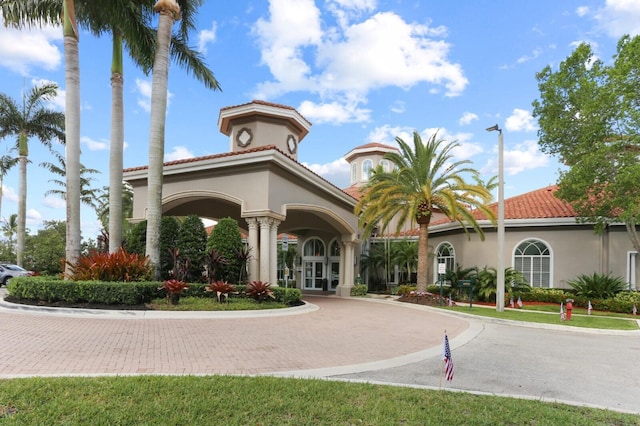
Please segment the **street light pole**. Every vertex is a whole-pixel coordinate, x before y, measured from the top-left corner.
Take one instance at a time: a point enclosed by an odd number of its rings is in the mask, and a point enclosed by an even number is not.
[[[485,130],[490,131],[499,131],[498,142],[499,142],[498,151],[498,218],[497,241],[498,250],[497,275],[496,307],[496,311],[500,312],[504,312],[505,284],[504,247],[505,243],[504,208],[504,162],[503,155],[504,153],[502,128],[501,130],[497,124]]]

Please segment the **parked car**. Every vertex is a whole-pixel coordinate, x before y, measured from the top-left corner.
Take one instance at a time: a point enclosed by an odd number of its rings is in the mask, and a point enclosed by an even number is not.
[[[31,276],[36,274],[32,271],[27,270],[17,265],[12,264],[2,263],[0,266],[0,285],[7,285],[10,278],[21,276]]]

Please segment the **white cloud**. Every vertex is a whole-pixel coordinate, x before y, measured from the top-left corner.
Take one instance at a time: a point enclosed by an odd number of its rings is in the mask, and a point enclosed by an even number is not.
[[[349,186],[350,182],[350,171],[349,164],[342,158],[341,158],[330,163],[324,164],[315,164],[301,163],[306,167],[313,171],[339,188],[345,188]]]
[[[268,67],[273,78],[258,85],[253,96],[258,99],[267,99],[295,91],[306,91],[320,96],[321,101],[308,102],[307,106],[322,117],[344,105],[343,109],[351,112],[349,118],[367,122],[369,114],[358,105],[367,102],[368,93],[373,90],[390,86],[408,89],[419,83],[428,83],[431,94],[444,92],[445,96],[459,96],[468,84],[460,65],[448,60],[450,45],[441,39],[446,33],[446,28],[407,22],[398,15],[390,12],[374,13],[377,3],[372,0],[331,0],[329,9],[339,22],[339,27],[332,27],[330,21],[324,19],[313,0],[270,0],[269,18],[262,18],[257,21],[253,30],[261,47],[262,63]],[[329,105],[329,111],[319,107]],[[355,100],[357,105],[349,104]]]
[[[43,199],[42,204],[48,207],[50,207],[56,209],[61,209],[66,208],[66,201],[59,197],[53,196],[48,196]]]
[[[340,124],[350,122],[358,122],[369,121],[371,110],[368,109],[358,108],[357,103],[343,104],[337,102],[333,102],[321,104],[317,104],[311,101],[303,101],[297,109],[304,117],[317,124],[324,123],[329,123]]]
[[[618,38],[625,34],[629,34],[632,36],[640,34],[640,2],[636,0],[606,0],[605,5],[596,12],[595,17],[601,27],[612,37]]]
[[[136,77],[135,85],[136,83],[136,91],[138,94],[137,103],[145,112],[150,112],[151,108],[152,82],[148,80],[143,80]],[[167,108],[169,107],[173,94],[167,90]]]
[[[81,143],[87,146],[90,151],[101,151],[108,150],[110,145],[110,142],[105,140],[97,141],[85,136],[81,137]]]
[[[542,49],[536,47],[530,55],[525,55],[518,58],[516,62],[520,64],[530,61],[539,57],[542,52]]]
[[[539,151],[539,147],[537,141],[533,140],[529,140],[517,145],[514,149],[505,149],[503,158],[505,175],[513,176],[525,171],[545,167],[549,165],[549,157],[543,153]],[[490,159],[483,171],[487,173],[498,174],[498,159],[496,154],[494,158]]]
[[[33,209],[27,209],[26,216],[26,221],[27,225],[31,225],[38,226],[42,223],[42,216],[37,210]]]
[[[174,146],[172,152],[165,154],[164,161],[175,161],[184,159],[195,158],[194,154],[185,146]]]
[[[459,119],[459,124],[462,125],[468,125],[472,122],[479,119],[478,115],[474,113],[468,112],[466,112],[462,114],[464,115]]]
[[[390,110],[393,112],[397,114],[401,114],[405,112],[406,110],[406,106],[404,102],[402,101],[396,101],[391,105]]]
[[[15,188],[4,186],[6,185],[2,185],[2,200],[5,201],[9,201],[17,203],[19,198],[17,194],[14,189]]]
[[[529,111],[517,108],[513,111],[512,115],[507,118],[505,122],[505,126],[506,130],[514,132],[519,131],[533,131],[537,130],[537,125],[533,117]]]
[[[588,14],[590,10],[588,6],[581,6],[576,9],[576,14],[580,17],[582,17]]]
[[[62,62],[62,55],[60,49],[54,42],[62,40],[62,28],[48,25],[43,28],[26,28],[19,30],[5,27],[4,20],[0,15],[0,56],[2,59],[0,65],[20,74],[24,76],[28,74],[32,68],[42,68],[46,70],[53,70],[59,67]]]
[[[215,42],[216,38],[217,24],[214,20],[212,23],[211,29],[207,29],[203,30],[198,33],[198,50],[200,53],[207,54],[207,45]]]
[[[46,84],[56,84],[58,87],[56,93],[56,97],[52,99],[49,103],[56,109],[63,111],[65,110],[66,94],[66,90],[60,88],[60,85],[56,82],[51,80],[43,79],[32,79],[31,82],[32,86],[40,86]]]

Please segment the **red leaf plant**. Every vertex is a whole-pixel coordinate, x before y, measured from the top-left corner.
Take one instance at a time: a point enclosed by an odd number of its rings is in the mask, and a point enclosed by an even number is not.
[[[269,298],[276,299],[271,288],[271,284],[267,282],[257,281],[253,281],[249,283],[246,289],[246,295],[260,302],[261,302]]]
[[[237,293],[235,285],[228,284],[228,282],[219,280],[213,282],[205,287],[205,291],[210,292],[215,292],[217,296],[218,302],[221,302],[221,298],[228,302],[228,295],[232,293]]]
[[[183,281],[173,279],[163,281],[163,285],[157,289],[166,291],[167,295],[166,296],[170,303],[175,305],[178,304],[181,293],[189,288],[188,284]]]

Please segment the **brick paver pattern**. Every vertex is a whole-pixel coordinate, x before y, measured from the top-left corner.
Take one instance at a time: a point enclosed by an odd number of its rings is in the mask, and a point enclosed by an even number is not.
[[[398,302],[373,303],[355,299],[313,297],[308,300],[320,308],[316,311],[297,315],[263,318],[227,319],[152,319],[90,318],[67,316],[50,316],[16,312],[0,311],[0,378],[37,375],[167,374],[258,374],[343,366],[383,360],[417,352],[442,344],[443,329],[451,338],[469,327],[466,321],[423,310],[409,309]]]

